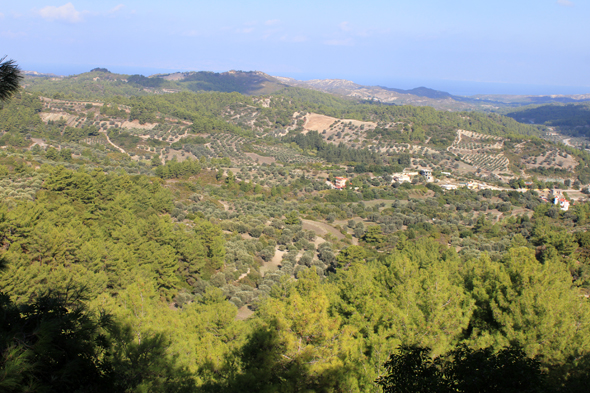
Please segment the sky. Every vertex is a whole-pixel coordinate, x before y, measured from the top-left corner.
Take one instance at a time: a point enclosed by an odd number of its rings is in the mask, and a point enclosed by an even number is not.
[[[15,59],[22,69],[66,75],[84,72],[96,67],[105,67],[113,72],[149,75],[157,72],[255,70],[278,76],[287,76],[302,80],[336,78],[352,80],[356,83],[401,88],[425,86],[464,95],[480,93],[533,94],[590,94],[590,0],[403,0],[355,0],[248,1],[244,0],[188,1],[120,0],[112,1],[22,0],[18,2],[0,1],[0,55]]]

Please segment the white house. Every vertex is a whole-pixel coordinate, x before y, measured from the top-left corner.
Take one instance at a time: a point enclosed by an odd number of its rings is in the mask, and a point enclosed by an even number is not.
[[[336,177],[335,180],[335,188],[338,189],[342,189],[346,187],[346,183],[348,180],[348,178],[342,177]]]
[[[411,177],[407,174],[401,173],[397,173],[392,175],[393,181],[397,183],[411,182]]]
[[[425,177],[427,182],[434,182],[434,178],[432,174],[432,171],[428,169],[426,169],[420,171],[420,174]]]
[[[555,205],[559,205],[561,210],[564,211],[568,211],[569,207],[570,204],[568,200],[564,198],[556,198],[558,197],[554,198],[554,203]]]

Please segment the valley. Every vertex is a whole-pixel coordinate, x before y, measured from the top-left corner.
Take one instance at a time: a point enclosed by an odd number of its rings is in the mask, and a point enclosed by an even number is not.
[[[563,392],[586,375],[583,362],[564,371],[571,357],[589,358],[590,241],[586,232],[590,224],[590,160],[581,131],[575,136],[562,125],[532,124],[523,118],[478,110],[474,104],[425,89],[380,92],[341,81],[294,81],[257,72],[185,73],[152,76],[122,75],[99,69],[65,78],[34,76],[0,111],[0,255],[4,269],[0,276],[6,304],[16,307],[34,303],[43,293],[80,294],[80,301],[68,303],[66,311],[79,306],[101,333],[106,351],[100,355],[117,376],[113,386],[151,391],[259,391],[290,391],[302,386],[309,391],[381,391],[375,383],[390,355],[406,344],[422,345],[435,356],[444,356],[464,344],[477,348],[521,348],[526,359],[537,359],[548,384]],[[99,325],[101,312],[111,316],[113,325]],[[135,356],[146,360],[132,365]],[[139,369],[143,378],[132,379]]]

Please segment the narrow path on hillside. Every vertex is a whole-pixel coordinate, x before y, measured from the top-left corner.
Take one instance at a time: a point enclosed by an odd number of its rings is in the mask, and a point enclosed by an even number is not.
[[[110,144],[116,148],[122,153],[127,154],[125,150],[118,146],[113,143],[108,136],[108,133],[106,132],[102,132],[104,133],[109,144]]]
[[[233,281],[236,282],[237,282],[246,277],[250,272],[250,268],[248,268],[247,272],[244,273],[239,276],[237,280]]]

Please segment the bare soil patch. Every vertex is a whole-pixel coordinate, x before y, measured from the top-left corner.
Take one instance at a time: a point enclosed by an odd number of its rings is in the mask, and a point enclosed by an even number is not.
[[[303,126],[305,131],[316,131],[321,132],[326,129],[328,135],[330,133],[329,128],[332,124],[340,119],[320,114],[310,113],[305,116],[305,122]],[[357,120],[349,119],[341,119],[342,123],[349,124],[356,127],[364,126],[366,128],[374,128],[378,125],[373,122],[365,122]]]
[[[122,128],[131,129],[139,129],[150,130],[154,128],[158,124],[154,123],[150,123],[140,124],[138,120],[137,120],[130,121],[125,121],[120,123],[120,127]]]
[[[283,256],[288,251],[279,251],[278,247],[279,246],[275,247],[275,254],[271,261],[265,262],[263,262],[261,267],[260,268],[260,273],[263,278],[264,274],[268,271],[274,271],[278,270],[278,269],[281,264]]]
[[[332,117],[324,115],[316,114],[312,114],[305,115],[305,122],[303,127],[307,131],[316,131],[320,132],[326,129],[327,130],[334,122],[339,119]]]
[[[396,201],[392,200],[384,199],[373,199],[375,200],[365,201],[364,200],[365,205],[373,207],[371,206],[374,206],[383,203],[385,203],[385,208],[391,207],[392,203]]]
[[[255,153],[244,153],[244,154],[252,159],[252,160],[261,164],[266,163],[266,164],[270,164],[276,161],[277,160],[273,157],[268,157],[259,155]]]
[[[316,238],[313,243],[316,247],[325,242],[327,241],[323,238],[318,236],[316,236]]]
[[[47,123],[49,121],[58,121],[62,119],[62,118],[66,121],[66,125],[71,126],[75,121],[77,117],[77,116],[72,115],[64,112],[42,112],[38,114],[43,122]]]
[[[569,170],[573,170],[578,165],[578,161],[572,156],[566,153],[563,153],[556,150],[552,150],[545,153],[535,157],[530,157],[526,160],[523,160],[527,167],[528,168],[550,168],[554,167]]]
[[[31,138],[32,143],[33,141],[33,147],[36,144],[43,148],[47,146],[48,146],[42,139],[36,138]]]
[[[247,305],[240,308],[239,308],[235,319],[238,320],[245,320],[252,316],[254,313],[254,311],[250,310]]]
[[[197,160],[198,158],[191,153],[186,152],[182,151],[177,151],[173,149],[171,149],[168,154],[163,157],[168,161],[175,157],[179,163],[180,162],[181,162],[187,159],[187,158],[191,158],[191,160]],[[184,153],[184,155],[181,154]]]
[[[317,236],[323,237],[329,233],[341,240],[345,238],[345,237],[342,233],[331,226],[327,224],[315,221],[303,219],[302,222],[302,228],[305,230],[311,230],[315,232]]]

